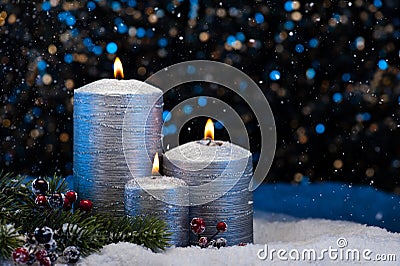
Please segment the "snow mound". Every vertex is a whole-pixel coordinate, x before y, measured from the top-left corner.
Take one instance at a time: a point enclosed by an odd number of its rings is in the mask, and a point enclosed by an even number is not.
[[[100,253],[93,254],[81,260],[80,265],[113,265],[117,266],[134,265],[260,265],[272,264],[287,265],[294,263],[301,265],[307,265],[311,263],[319,265],[331,265],[340,263],[353,264],[364,264],[368,258],[372,260],[381,259],[384,254],[386,260],[400,259],[388,256],[400,250],[400,234],[392,233],[377,227],[372,227],[345,221],[335,221],[320,219],[308,219],[298,220],[289,216],[266,214],[261,213],[255,217],[254,228],[255,244],[244,246],[236,246],[217,249],[201,249],[197,247],[177,248],[172,247],[161,253],[154,253],[147,249],[137,245],[128,243],[111,244],[103,248]],[[275,253],[272,261],[269,256],[263,261],[257,255],[260,249],[264,249],[267,243],[269,251],[283,249],[287,251],[284,257],[288,258],[291,250],[296,249],[301,253],[305,249],[316,249],[317,260],[300,259],[294,262],[290,257],[287,261],[280,260]],[[322,249],[330,248],[337,249],[338,258],[331,257],[325,252],[324,259],[318,260]],[[340,254],[345,254],[348,249],[360,251],[360,259],[354,258],[349,255],[350,260],[345,261],[346,257],[340,258]],[[365,258],[361,256],[365,250],[370,250]],[[339,247],[338,240],[347,245]],[[266,253],[260,253],[261,257]]]

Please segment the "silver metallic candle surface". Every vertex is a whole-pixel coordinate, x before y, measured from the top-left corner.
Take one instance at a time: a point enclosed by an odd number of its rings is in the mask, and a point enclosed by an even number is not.
[[[189,245],[189,209],[188,205],[189,199],[189,190],[187,185],[183,180],[171,177],[163,176],[149,176],[140,178],[140,185],[134,180],[130,180],[125,186],[125,211],[128,216],[154,216],[166,222],[168,231],[172,233],[169,243],[176,246],[183,247]],[[168,198],[168,203],[158,200],[157,197]]]
[[[162,91],[148,84],[135,80],[104,79],[91,83],[74,91],[74,184],[80,198],[86,198],[94,201],[94,211],[119,216],[125,215],[123,202],[124,186],[128,180],[132,179],[131,173],[138,177],[147,176],[151,171],[151,162],[148,155],[161,150],[162,100]],[[122,134],[126,134],[130,146],[123,149]],[[123,126],[125,114],[134,127],[127,128]],[[125,157],[132,162],[129,170]],[[134,107],[127,109],[128,104]]]
[[[248,188],[252,175],[252,162],[251,153],[247,150],[232,143],[205,139],[184,144],[168,151],[164,155],[163,166],[164,173],[185,180],[189,186],[190,204],[189,217],[190,221],[194,217],[203,218],[206,224],[206,229],[204,236],[211,237],[216,231],[216,224],[221,221],[226,222],[228,226],[228,230],[217,237],[225,237],[228,245],[235,245],[241,243],[253,243],[253,197]],[[198,239],[196,234],[190,233],[190,244],[197,244]]]

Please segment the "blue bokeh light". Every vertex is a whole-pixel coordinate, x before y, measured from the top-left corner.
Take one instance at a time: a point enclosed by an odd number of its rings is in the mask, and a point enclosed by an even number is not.
[[[187,104],[188,105],[184,105],[183,108],[183,112],[188,115],[189,113],[190,115],[193,111],[193,107],[192,106]]]
[[[186,71],[188,74],[194,74],[196,72],[196,68],[192,65],[188,65]]]
[[[164,110],[162,114],[162,118],[164,122],[165,122],[169,121],[172,117],[172,115],[170,111],[166,110]]]
[[[135,0],[128,0],[127,3],[128,6],[131,7],[135,7],[137,5],[137,1]]]
[[[42,3],[42,10],[45,11],[49,11],[51,9],[51,5],[49,1],[46,1]]]
[[[166,135],[175,134],[177,131],[177,126],[174,124],[172,124],[168,126],[164,126],[162,129],[162,134],[166,136]]]
[[[118,48],[117,44],[115,42],[111,42],[107,44],[106,49],[108,53],[113,54],[117,52]]]
[[[128,32],[128,28],[127,25],[121,22],[121,24],[120,22],[117,26],[117,29],[118,33],[123,34],[127,33]]]
[[[112,10],[116,12],[121,10],[122,6],[121,8],[121,3],[120,3],[117,1],[113,1],[111,4],[111,8],[114,9]]]
[[[262,24],[264,22],[264,18],[263,14],[259,13],[256,13],[254,18],[257,24]]]
[[[236,39],[242,42],[244,42],[246,39],[245,34],[242,32],[237,32],[236,35]]]
[[[346,73],[342,74],[342,79],[345,83],[346,82],[350,81],[351,77],[350,73]]]
[[[279,71],[278,70],[274,70],[270,72],[269,76],[271,80],[275,81],[280,79],[281,75]]]
[[[226,40],[227,44],[231,46],[235,44],[234,43],[236,42],[236,37],[232,35],[229,35]]]
[[[68,12],[69,13],[66,18],[65,21],[68,26],[72,26],[76,24],[76,19],[72,14]]]
[[[292,1],[288,1],[284,3],[284,9],[288,12],[294,11],[293,10],[293,3]]]
[[[374,6],[378,8],[382,7],[382,5],[383,5],[381,0],[374,0],[373,5],[374,3]]]
[[[167,46],[168,44],[168,40],[165,38],[160,38],[158,41],[158,43],[159,47],[163,47],[162,48]]]
[[[202,107],[206,106],[207,104],[207,98],[203,96],[200,96],[198,99],[198,105]]]
[[[44,60],[40,60],[39,62],[38,60],[37,67],[39,71],[44,71],[46,69],[47,65],[47,64]]]
[[[214,124],[215,128],[219,130],[222,129],[223,129],[224,126],[222,122],[220,121],[216,121]]]
[[[382,60],[379,60],[378,65],[379,69],[384,70],[386,70],[388,68],[388,64],[384,59],[380,59]]]
[[[313,79],[315,77],[316,73],[316,71],[312,68],[308,68],[310,69],[307,69],[306,73],[307,79]]]
[[[242,81],[239,83],[239,87],[240,91],[243,91],[247,89],[248,85],[247,81]]]
[[[64,59],[65,62],[69,64],[73,62],[73,55],[71,54],[65,54]]]
[[[293,21],[289,20],[284,23],[284,28],[287,30],[293,30],[295,26],[295,23]]]
[[[341,93],[339,92],[337,92],[333,94],[332,98],[335,103],[340,103],[343,99],[343,97]]]
[[[319,42],[316,38],[313,38],[309,40],[309,46],[312,48],[316,48],[318,46]]]
[[[86,6],[87,6],[88,11],[92,11],[96,8],[96,4],[92,1],[89,1]]]
[[[91,39],[92,38],[87,37],[85,38],[84,38],[83,42],[84,46],[89,47],[93,45],[93,43]]]
[[[101,55],[103,51],[103,48],[100,46],[95,46],[92,48],[92,52],[96,55]]]
[[[141,38],[143,38],[145,36],[146,32],[146,30],[144,28],[140,27],[139,27],[136,32],[136,37]]]
[[[322,124],[320,123],[316,125],[315,129],[318,134],[321,134],[325,132],[325,126]]]
[[[295,49],[297,53],[301,53],[304,52],[304,46],[301,44],[297,44],[295,47]]]

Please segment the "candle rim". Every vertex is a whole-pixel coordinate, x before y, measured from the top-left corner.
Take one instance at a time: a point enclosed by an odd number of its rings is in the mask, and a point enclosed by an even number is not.
[[[207,162],[216,163],[227,162],[231,160],[238,160],[247,159],[252,156],[252,153],[248,150],[236,144],[226,141],[220,141],[224,144],[222,145],[209,146],[200,144],[198,141],[192,141],[173,148],[165,152],[163,156],[170,161],[177,161],[187,159],[178,149],[187,149],[191,145],[197,145],[200,149],[205,150],[209,150],[213,149],[216,150],[216,156],[213,158],[206,156],[201,156],[194,158],[189,157],[195,154],[191,151],[193,150],[188,151],[189,162],[193,163],[200,162]],[[227,157],[222,157],[218,150],[227,150],[227,144],[231,150],[231,153],[235,156]],[[180,158],[177,158],[176,154],[180,154]]]
[[[135,178],[128,181],[125,186],[126,189],[140,187],[146,190],[151,190],[153,189],[156,190],[161,188],[156,186],[158,185],[162,185],[162,189],[167,189],[186,188],[188,187],[187,183],[183,180],[175,177],[161,175],[161,176],[153,176],[149,175],[151,176],[139,177]]]
[[[73,91],[75,92],[104,95],[123,94],[133,94],[131,95],[142,94],[148,95],[157,94],[162,94],[161,90],[145,82],[133,79],[128,80],[108,79],[102,79],[95,81],[85,85]],[[110,88],[105,90],[105,87]]]

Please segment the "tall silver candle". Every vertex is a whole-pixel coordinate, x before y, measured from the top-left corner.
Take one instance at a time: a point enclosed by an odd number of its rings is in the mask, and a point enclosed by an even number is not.
[[[125,186],[125,213],[130,216],[153,216],[166,222],[168,231],[172,233],[170,237],[169,243],[178,247],[184,247],[188,245],[189,241],[189,209],[188,205],[189,199],[189,190],[187,185],[183,180],[172,177],[162,176],[149,176],[140,178],[140,184],[134,180],[130,180]],[[157,199],[157,195],[168,198],[168,203]]]
[[[74,91],[74,186],[80,198],[86,198],[94,201],[94,212],[106,213],[118,216],[124,215],[123,192],[125,183],[132,178],[131,173],[138,177],[144,176],[151,172],[151,161],[146,153],[153,154],[161,149],[162,101],[162,91],[148,84],[135,80],[104,79],[89,84]],[[135,127],[126,129],[123,125],[125,114]],[[122,136],[123,132],[126,136],[130,145],[123,150]],[[132,162],[129,170],[125,157]],[[153,108],[154,101],[156,104]]]
[[[219,236],[226,238],[228,245],[235,245],[241,243],[253,243],[253,204],[252,193],[247,189],[252,176],[252,160],[251,153],[247,150],[232,143],[220,141],[214,141],[210,139],[205,140],[190,142],[170,150],[164,154],[163,166],[164,174],[183,179],[189,186],[190,203],[189,214],[189,220],[196,217],[204,219],[206,226],[206,230],[204,236],[210,237],[216,232],[216,224],[221,221],[226,222],[228,226],[228,230]],[[190,233],[190,240],[191,244],[196,244],[198,240],[196,234]]]

